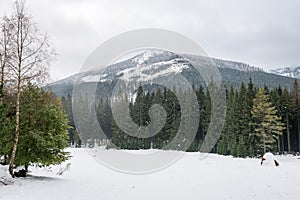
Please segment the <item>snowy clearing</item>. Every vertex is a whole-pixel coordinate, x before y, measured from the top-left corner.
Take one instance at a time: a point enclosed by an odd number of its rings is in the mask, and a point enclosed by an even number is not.
[[[260,166],[260,159],[247,159],[235,158],[211,154],[203,160],[199,159],[200,153],[187,153],[179,160],[176,163],[165,169],[152,174],[134,175],[117,172],[106,167],[100,164],[83,149],[69,149],[74,157],[69,161],[59,166],[38,169],[31,167],[30,177],[14,179],[9,178],[6,167],[0,166],[0,180],[11,184],[6,186],[0,183],[0,200],[31,200],[40,199],[47,200],[54,199],[65,200],[106,199],[111,200],[122,199],[134,200],[185,199],[191,200],[196,199],[235,199],[240,200],[247,199],[270,199],[274,200],[278,199],[291,200],[299,199],[300,195],[300,172],[299,174],[300,161],[299,157],[291,156],[279,156],[277,158],[280,163],[280,167],[270,167]],[[71,165],[61,176],[56,173],[65,168],[69,162]]]

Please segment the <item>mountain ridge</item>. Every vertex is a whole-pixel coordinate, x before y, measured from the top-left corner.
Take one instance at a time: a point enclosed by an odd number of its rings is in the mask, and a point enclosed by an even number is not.
[[[182,74],[190,81],[198,85],[205,83],[202,79],[196,76],[197,71],[193,70],[193,66],[185,59],[183,55],[161,50],[156,50],[154,51],[146,51],[126,60],[112,64],[105,68],[99,67],[89,71],[76,74],[50,84],[45,87],[46,89],[50,89],[58,96],[64,96],[68,93],[72,93],[73,85],[79,83],[98,82],[104,84],[110,84],[116,80],[123,80],[129,82],[138,82],[155,79],[160,80],[171,75]],[[251,78],[257,86],[261,86],[266,85],[272,88],[281,85],[290,88],[294,79],[278,75],[274,73],[268,73],[257,67],[241,62],[231,61],[195,55],[189,55],[190,58],[204,66],[208,67],[212,64],[216,66],[219,70],[225,85],[233,85],[238,88],[241,82],[248,82],[249,78]]]
[[[274,74],[288,77],[300,79],[300,66],[296,66],[298,67],[286,67],[273,69],[269,70],[269,72]]]

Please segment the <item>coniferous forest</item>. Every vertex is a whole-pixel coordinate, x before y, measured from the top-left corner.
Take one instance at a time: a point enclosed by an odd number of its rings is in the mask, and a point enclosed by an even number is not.
[[[260,156],[265,152],[270,151],[276,153],[294,153],[299,152],[300,116],[299,104],[300,92],[297,80],[296,79],[291,90],[279,86],[270,90],[267,86],[259,88],[254,85],[250,79],[248,83],[242,83],[239,88],[230,87],[226,87],[226,116],[221,136],[212,150],[212,152],[224,155],[231,155],[239,157],[255,157]],[[202,86],[194,87],[194,91],[177,91],[175,87],[173,91],[165,88],[149,92],[141,86],[137,90],[135,99],[129,99],[127,94],[123,96],[122,100],[123,106],[129,106],[130,116],[137,125],[142,126],[147,126],[150,122],[150,118],[148,114],[149,108],[154,104],[159,104],[163,106],[167,114],[166,122],[162,130],[154,136],[147,138],[136,138],[128,135],[119,128],[114,120],[110,104],[110,97],[100,99],[96,108],[98,121],[106,136],[111,142],[113,147],[121,149],[162,149],[176,134],[180,125],[181,111],[180,105],[176,97],[176,93],[184,92],[186,96],[190,92],[195,92],[198,101],[200,114],[198,130],[196,135],[188,151],[199,151],[202,143],[207,133],[211,115],[211,98],[209,89]],[[70,121],[69,125],[72,127],[69,131],[71,143],[79,146],[83,143],[88,143],[88,141],[81,141],[78,135],[72,116],[71,95],[62,98],[65,110],[69,117]],[[96,136],[89,141],[93,141],[97,138]]]

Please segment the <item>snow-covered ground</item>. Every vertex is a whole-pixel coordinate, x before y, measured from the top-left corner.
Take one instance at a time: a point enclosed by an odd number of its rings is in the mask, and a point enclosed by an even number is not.
[[[179,160],[168,168],[162,170],[152,174],[134,175],[117,172],[106,167],[100,164],[83,149],[69,149],[74,157],[71,160],[61,165],[63,166],[71,162],[70,171],[67,171],[60,176],[56,174],[61,166],[40,169],[30,168],[31,172],[31,176],[26,178],[10,179],[6,171],[6,167],[0,166],[0,180],[4,180],[11,185],[4,186],[0,182],[0,200],[14,200],[18,199],[27,200],[33,200],[37,199],[50,200],[98,199],[113,200],[121,199],[136,200],[159,200],[164,199],[181,200],[185,199],[190,200],[197,199],[235,199],[239,200],[248,199],[270,199],[275,200],[279,199],[290,200],[300,199],[300,158],[293,156],[281,156],[277,158],[280,163],[280,167],[268,167],[260,166],[260,159],[242,159],[210,154],[204,159],[199,159],[199,153],[187,153]]]

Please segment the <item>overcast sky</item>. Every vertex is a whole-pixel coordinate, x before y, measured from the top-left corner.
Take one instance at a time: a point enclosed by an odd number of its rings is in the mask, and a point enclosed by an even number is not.
[[[85,59],[96,47],[106,40],[120,33],[140,28],[162,28],[172,30],[184,34],[202,46],[209,56],[226,59],[240,61],[263,68],[273,68],[289,66],[300,66],[300,1],[295,0],[178,0],[52,0],[27,0],[26,5],[38,24],[41,31],[48,33],[51,41],[58,54],[57,61],[51,66],[51,74],[53,81],[78,72]],[[0,0],[0,14],[5,13],[9,14],[12,7],[13,0]]]

